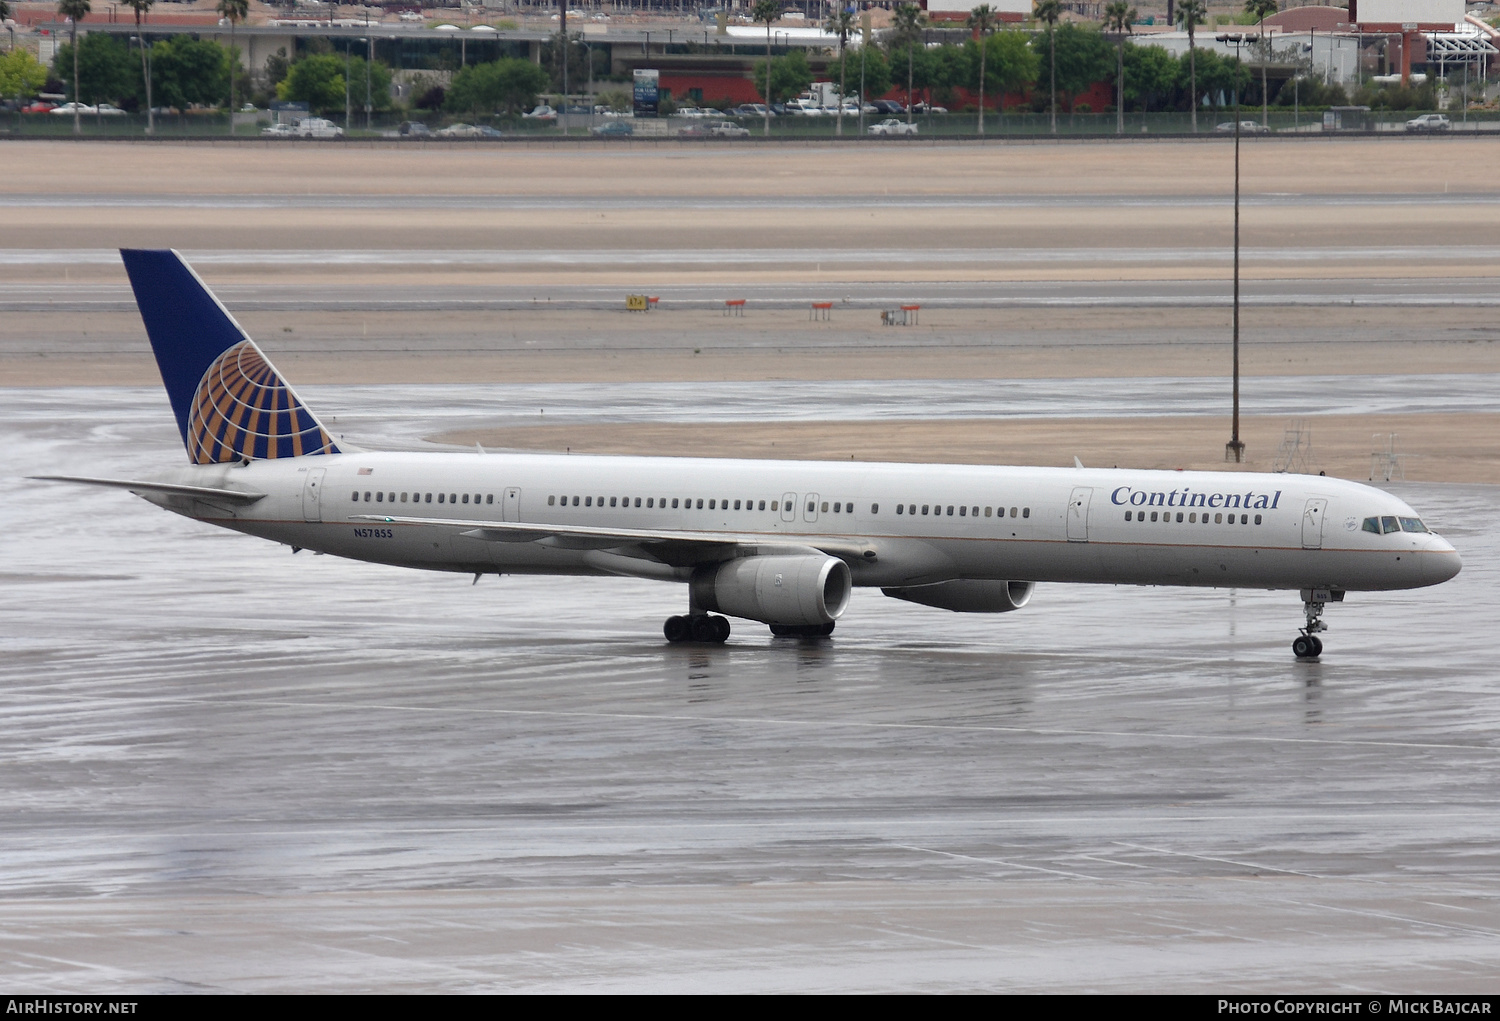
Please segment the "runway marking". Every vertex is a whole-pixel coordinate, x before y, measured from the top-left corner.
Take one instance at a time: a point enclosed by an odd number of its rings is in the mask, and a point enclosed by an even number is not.
[[[1455,750],[1500,755],[1500,747],[1458,744],[1318,738],[1301,738],[1232,734],[1186,734],[1170,732],[1137,732],[1013,727],[973,724],[949,724],[697,716],[693,715],[469,707],[458,708],[370,703],[333,703],[254,699],[211,699],[153,696],[137,699],[126,696],[94,696],[103,702],[126,701],[135,703],[182,704],[232,707],[241,706],[305,709],[524,716],[705,724],[746,724],[825,729],[843,728],[978,733],[997,733],[1054,737],[1103,737],[1145,740],[1173,740],[1377,748],[1404,748],[1424,750]]]
[[[1115,845],[1156,853],[1190,858],[1198,860],[1229,864],[1258,871],[1267,871],[1325,880],[1333,878],[1290,869],[1285,869],[1230,859],[1196,854],[1115,841]]]
[[[891,845],[908,850],[974,862],[997,865],[1005,867],[1045,873],[1073,879],[1083,879],[1095,882],[1122,882],[1134,885],[1148,885],[1135,880],[1109,879],[1061,870],[1029,865],[998,859],[992,859],[912,845]]]

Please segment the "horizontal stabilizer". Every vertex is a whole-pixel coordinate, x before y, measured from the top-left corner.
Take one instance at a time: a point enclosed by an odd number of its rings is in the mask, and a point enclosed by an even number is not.
[[[122,489],[137,493],[154,493],[212,499],[248,505],[263,499],[267,494],[255,492],[164,483],[68,476],[29,476],[32,480],[55,481]]]

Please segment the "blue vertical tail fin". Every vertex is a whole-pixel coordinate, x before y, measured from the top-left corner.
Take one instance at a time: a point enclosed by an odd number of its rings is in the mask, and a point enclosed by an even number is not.
[[[121,256],[191,462],[201,464],[339,453],[329,433],[210,290],[175,250],[123,250]]]

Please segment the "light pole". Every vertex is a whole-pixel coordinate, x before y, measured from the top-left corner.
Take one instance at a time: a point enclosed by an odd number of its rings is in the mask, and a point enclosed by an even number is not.
[[[1242,463],[1245,445],[1240,438],[1240,360],[1239,356],[1240,322],[1240,119],[1239,57],[1241,44],[1258,37],[1238,33],[1216,35],[1217,42],[1234,43],[1236,54],[1234,93],[1235,100],[1234,115],[1234,215],[1233,238],[1233,311],[1232,315],[1233,381],[1232,397],[1233,407],[1231,440],[1226,444],[1225,461],[1232,459],[1237,463]]]
[[[349,83],[351,62],[350,59],[350,44],[346,39],[346,72],[344,77],[346,106],[345,113],[345,130],[346,134],[352,126],[351,117],[351,108],[350,87]]]
[[[359,41],[366,42],[368,46],[366,64],[366,96],[365,100],[366,128],[368,132],[371,128],[372,102],[372,95],[371,66],[373,62],[373,35]]]

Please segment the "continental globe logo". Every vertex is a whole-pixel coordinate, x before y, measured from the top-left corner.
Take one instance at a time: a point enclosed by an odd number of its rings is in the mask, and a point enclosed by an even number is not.
[[[193,396],[188,417],[189,454],[193,463],[206,464],[233,461],[241,458],[268,459],[338,453],[336,445],[253,343],[247,339],[225,351],[208,367]]]

